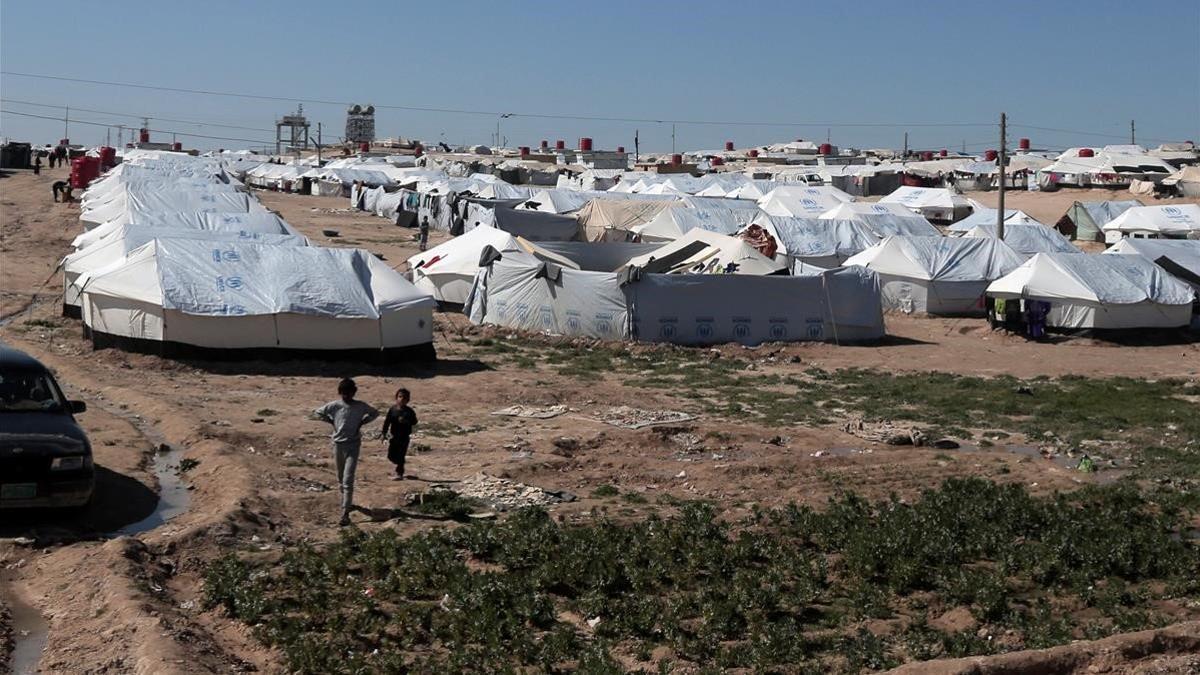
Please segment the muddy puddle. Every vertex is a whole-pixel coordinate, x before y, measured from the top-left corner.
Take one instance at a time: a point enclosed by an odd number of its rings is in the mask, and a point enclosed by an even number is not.
[[[45,617],[35,609],[27,604],[8,587],[11,581],[6,581],[4,586],[0,587],[0,598],[9,609],[11,616],[11,626],[14,648],[8,663],[9,671],[14,675],[31,675],[38,672],[38,665],[47,644],[49,635],[49,624]]]
[[[159,487],[157,503],[153,512],[141,520],[126,525],[111,533],[111,536],[124,536],[141,534],[156,529],[187,510],[190,502],[189,485],[181,478],[180,463],[183,450],[164,444],[159,444],[160,449],[166,447],[167,451],[156,452],[153,458],[153,471]]]

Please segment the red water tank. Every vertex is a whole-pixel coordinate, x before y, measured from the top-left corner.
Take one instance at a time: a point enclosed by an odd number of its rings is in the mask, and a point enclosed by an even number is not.
[[[623,146],[617,146],[616,151],[618,153],[625,153],[625,147]]]
[[[1031,147],[1031,143],[1029,138],[1019,138],[1019,150],[1029,150]]]
[[[116,148],[106,146],[99,149],[101,168],[103,171],[116,166]]]
[[[366,142],[362,142],[360,145],[360,152],[365,153],[370,152],[370,143]]]
[[[1094,157],[1094,150],[1090,148],[1081,148],[1078,152],[1078,157]]]
[[[829,143],[824,143],[819,146],[819,154],[824,155],[832,155],[832,145]]]
[[[145,128],[141,128],[139,131],[139,143],[150,143],[150,133],[149,129]]]
[[[543,139],[540,143],[540,149],[545,150],[549,148],[549,144],[548,140]]]
[[[414,147],[414,156],[419,157],[423,155],[424,149],[423,145],[417,143]]]
[[[718,156],[712,158],[711,163],[714,166],[722,166],[725,162],[723,158]]]
[[[182,145],[184,145],[180,142],[174,142],[172,146],[173,151],[177,152],[181,152],[183,149]]]
[[[683,157],[682,154],[673,154],[671,160],[671,164],[676,165],[682,165],[683,161]]]
[[[565,150],[565,140],[555,140],[555,150]]]
[[[759,151],[756,149],[752,149],[748,152],[749,157],[756,158],[759,156]]]
[[[996,161],[998,155],[997,151],[993,149],[990,149],[985,152],[985,161]]]
[[[588,152],[592,151],[593,147],[593,142],[591,138],[585,137],[581,137],[579,140],[579,147],[578,145],[580,151]]]
[[[947,157],[948,153],[947,149],[941,149],[939,153],[940,158],[941,157]]]
[[[927,161],[931,161],[933,158],[933,151],[925,151],[921,153],[922,160]]]
[[[70,184],[73,189],[86,189],[90,182],[99,176],[100,172],[100,157],[82,156],[71,160]]]
[[[735,149],[734,144],[732,141],[726,141],[725,144],[725,150],[728,151],[732,151]]]
[[[530,154],[530,148],[527,146],[519,146],[519,155],[524,158]]]

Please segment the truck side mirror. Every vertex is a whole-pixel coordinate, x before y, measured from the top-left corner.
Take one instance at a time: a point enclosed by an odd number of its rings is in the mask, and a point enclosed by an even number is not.
[[[81,400],[72,400],[67,402],[72,414],[77,414],[86,412],[87,408],[86,402]]]

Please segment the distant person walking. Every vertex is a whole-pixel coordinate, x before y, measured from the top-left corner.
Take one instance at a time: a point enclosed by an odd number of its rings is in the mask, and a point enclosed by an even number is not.
[[[393,480],[402,480],[405,476],[405,463],[411,435],[413,429],[418,423],[417,416],[409,404],[411,396],[408,388],[399,388],[395,394],[395,404],[387,411],[381,432],[381,438],[388,441],[387,459],[396,465]]]
[[[34,175],[40,175],[41,167],[42,166],[41,155],[35,152],[35,157],[33,167],[33,171]]]
[[[430,228],[428,220],[428,216],[424,216],[419,226],[419,232],[418,236],[419,244],[419,250],[423,252],[427,249]]]
[[[69,184],[63,180],[57,180],[52,185],[52,190],[54,202],[59,203],[60,193],[63,193],[65,202],[65,193]]]
[[[361,447],[361,427],[379,417],[380,412],[367,403],[354,399],[358,387],[352,379],[344,378],[339,382],[337,390],[340,398],[315,409],[312,417],[332,424],[333,429],[331,437],[341,497],[341,517],[338,525],[345,526],[350,524],[349,514],[353,507],[353,493],[356,469]]]
[[[67,165],[69,152],[67,145],[60,145],[56,147],[54,152],[58,155],[58,162],[61,167]]]
[[[53,151],[48,154],[48,164],[50,169],[54,169],[56,164],[57,156],[56,151]]]

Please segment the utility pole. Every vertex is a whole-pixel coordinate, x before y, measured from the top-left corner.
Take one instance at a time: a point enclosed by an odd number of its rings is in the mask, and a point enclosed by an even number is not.
[[[64,138],[69,139],[69,106],[64,106]]]
[[[640,151],[639,130],[635,129],[635,136],[634,140],[635,150],[635,166],[639,159],[640,155]]]
[[[672,154],[676,153],[675,152],[676,146],[676,127],[675,123],[672,123],[672,132],[671,136],[672,140]]]
[[[903,150],[902,154],[902,158],[906,158],[908,154],[908,134],[907,130],[904,134]]]
[[[831,139],[831,129],[827,127],[827,131],[826,144],[830,143]]]
[[[322,127],[321,122],[318,122],[318,130],[317,153],[317,168],[322,166],[321,156],[322,142]]]
[[[1130,134],[1131,132],[1130,141],[1131,144],[1136,145],[1135,126],[1135,121],[1131,119],[1130,124]]]
[[[1006,178],[1005,174],[1006,152],[1006,114],[1002,112],[1000,118],[999,166],[998,220],[997,227],[998,237],[1002,242],[1005,238],[1005,188]]]

